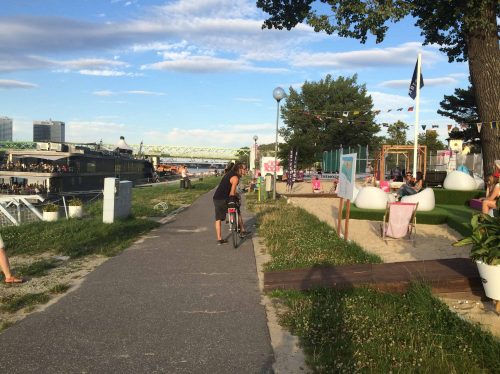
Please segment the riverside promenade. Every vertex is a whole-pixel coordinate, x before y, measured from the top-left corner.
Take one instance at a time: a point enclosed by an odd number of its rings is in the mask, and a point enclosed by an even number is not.
[[[79,287],[42,311],[29,316],[0,334],[0,373],[271,373],[274,359],[264,308],[261,304],[252,239],[246,239],[236,251],[231,244],[218,246],[215,240],[212,197],[212,192],[204,195],[172,221],[149,233],[123,252],[107,261],[86,277]]]

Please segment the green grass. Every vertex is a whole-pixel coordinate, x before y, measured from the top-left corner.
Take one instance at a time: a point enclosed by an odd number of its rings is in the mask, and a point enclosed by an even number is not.
[[[298,335],[307,356],[307,362],[314,372],[363,372],[386,373],[392,372],[453,373],[494,373],[500,371],[500,341],[476,326],[466,322],[450,311],[448,307],[432,296],[428,287],[413,284],[406,294],[400,295],[382,293],[366,288],[343,291],[320,289],[304,293],[291,291],[281,292],[274,292],[273,296],[281,298],[288,309],[281,317],[281,321],[293,334]]]
[[[61,283],[54,286],[49,289],[49,293],[52,294],[62,294],[66,292],[70,287],[70,285]]]
[[[42,304],[46,303],[50,300],[50,296],[45,293],[30,293],[19,296],[5,297],[0,300],[0,309],[9,313],[13,313],[26,307],[31,307],[38,304]]]
[[[354,372],[386,373],[394,372],[415,373],[500,373],[500,340],[480,328],[461,319],[444,304],[433,296],[427,286],[414,283],[404,295],[379,292],[365,287],[348,290],[318,289],[307,292],[291,291],[274,291],[270,296],[281,300],[280,323],[298,337],[306,355],[306,361],[312,370],[317,373]],[[252,197],[246,200],[259,216],[259,235],[263,237],[272,258],[265,270],[282,270],[328,263],[335,264],[370,262],[380,262],[362,252],[360,248],[343,242],[335,236],[330,228],[302,210],[279,202],[256,203]],[[464,214],[459,205],[446,210],[456,209],[455,216]]]
[[[148,188],[133,188],[132,212],[133,214],[130,218],[118,220],[111,224],[103,224],[102,219],[102,201],[96,201],[85,206],[85,211],[89,214],[89,218],[79,219],[61,219],[55,222],[48,222],[40,221],[19,226],[2,227],[0,231],[6,246],[9,256],[25,254],[37,254],[51,251],[74,258],[91,254],[100,254],[108,256],[113,256],[129,246],[136,238],[154,228],[159,227],[158,223],[143,217],[158,216],[158,212],[152,209],[157,202],[164,201],[168,203],[170,212],[181,206],[190,204],[200,196],[215,187],[221,179],[216,177],[206,178],[201,182],[193,182],[195,188],[190,190],[180,190],[177,185],[159,185]]]
[[[16,273],[20,276],[42,276],[47,274],[49,270],[57,267],[61,262],[60,260],[52,259],[44,259],[46,260],[41,260],[33,263],[29,265],[18,267],[16,267]]]
[[[265,244],[272,257],[272,261],[265,265],[265,271],[288,269],[306,268],[318,265],[341,265],[359,263],[378,263],[382,262],[378,256],[364,252],[358,245],[346,242],[338,237],[335,231],[325,223],[321,222],[318,218],[302,209],[278,201],[276,204],[266,203],[267,209],[260,213],[259,226],[259,234],[265,238]]]

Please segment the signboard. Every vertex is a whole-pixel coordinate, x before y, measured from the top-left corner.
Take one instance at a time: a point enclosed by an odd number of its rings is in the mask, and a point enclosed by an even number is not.
[[[341,155],[340,165],[339,180],[338,191],[337,195],[342,198],[352,200],[355,183],[356,163],[357,158],[357,154],[354,153],[352,154]]]
[[[269,173],[274,175],[275,165],[275,158],[273,157],[262,157],[261,161],[262,163],[262,175],[264,176]],[[276,161],[277,161],[276,175],[283,175],[283,168],[280,164],[280,160],[278,158]]]

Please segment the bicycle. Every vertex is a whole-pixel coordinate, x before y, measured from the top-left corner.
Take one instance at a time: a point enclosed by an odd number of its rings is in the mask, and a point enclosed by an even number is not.
[[[228,219],[229,227],[229,231],[231,232],[232,238],[233,248],[237,248],[239,244],[240,232],[239,222],[238,211],[236,205],[230,205],[228,208],[228,213],[229,221]]]

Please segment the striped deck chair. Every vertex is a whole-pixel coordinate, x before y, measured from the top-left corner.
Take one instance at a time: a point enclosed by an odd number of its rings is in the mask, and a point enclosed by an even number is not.
[[[416,212],[418,207],[418,203],[388,202],[386,207],[386,211],[384,215],[383,221],[381,224],[381,236],[384,241],[398,239],[405,239],[413,242],[415,246],[416,228]]]

